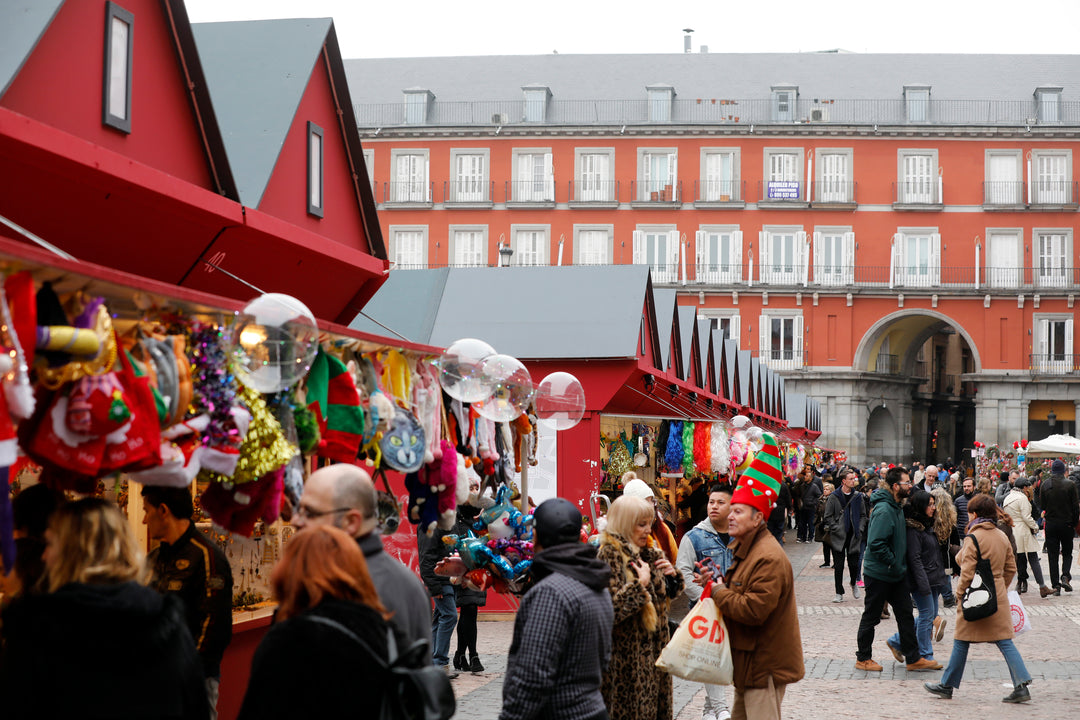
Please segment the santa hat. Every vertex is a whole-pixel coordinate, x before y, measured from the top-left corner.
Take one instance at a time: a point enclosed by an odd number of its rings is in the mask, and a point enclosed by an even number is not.
[[[782,476],[778,445],[774,436],[769,433],[763,433],[763,446],[755,454],[749,466],[740,478],[731,500],[731,504],[745,504],[753,507],[768,516],[774,506],[779,493]]]

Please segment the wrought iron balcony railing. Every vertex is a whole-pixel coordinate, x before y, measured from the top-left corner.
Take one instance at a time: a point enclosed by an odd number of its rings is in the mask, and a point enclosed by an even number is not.
[[[1080,373],[1080,355],[1076,354],[1056,353],[1029,354],[1029,367],[1032,372],[1044,374],[1063,375]]]
[[[734,181],[716,180],[706,181],[694,180],[694,203],[731,203],[744,202],[746,181]]]

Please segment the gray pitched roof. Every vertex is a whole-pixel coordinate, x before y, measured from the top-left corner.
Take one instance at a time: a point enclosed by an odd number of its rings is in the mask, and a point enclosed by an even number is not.
[[[664,83],[674,87],[678,98],[770,98],[772,85],[797,85],[801,97],[840,99],[876,99],[901,98],[904,85],[930,84],[933,97],[944,99],[1030,100],[1037,85],[1063,86],[1063,100],[1080,100],[1080,55],[789,53],[477,56],[417,58],[357,59],[345,61],[352,97],[356,103],[402,103],[402,90],[418,85],[433,92],[439,102],[474,100],[505,100],[522,98],[522,86],[531,83],[549,86],[554,100],[614,100],[645,99],[645,85]]]
[[[596,266],[473,268],[395,271],[365,307],[365,314],[406,337],[409,341],[443,347],[462,337],[475,337],[486,341],[498,351],[522,359],[601,358],[636,358],[648,278],[648,266]],[[360,314],[348,325],[354,329],[383,335],[387,331]]]
[[[693,380],[693,365],[692,350],[693,342],[696,332],[696,308],[682,305],[677,307],[681,345],[683,369],[683,380]]]
[[[653,290],[654,304],[657,321],[658,338],[661,354],[660,365],[659,369],[666,371],[673,365],[670,356],[672,333],[672,323],[676,305],[677,291],[672,288],[658,288],[654,286]]]
[[[249,207],[258,207],[296,113],[332,24],[329,18],[193,24],[192,28],[241,203]]]
[[[0,3],[0,98],[4,95],[63,4],[64,0],[6,0]]]

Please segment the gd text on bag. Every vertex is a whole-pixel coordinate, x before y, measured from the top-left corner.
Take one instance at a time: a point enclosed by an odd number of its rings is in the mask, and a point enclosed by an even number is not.
[[[720,685],[730,685],[733,680],[733,666],[727,629],[720,612],[710,595],[708,586],[703,593],[702,598],[684,619],[656,662],[656,666],[675,676],[691,681]]]

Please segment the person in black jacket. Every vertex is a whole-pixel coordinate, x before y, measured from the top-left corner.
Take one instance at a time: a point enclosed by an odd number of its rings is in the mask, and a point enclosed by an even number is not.
[[[1052,462],[1050,478],[1043,482],[1040,488],[1039,499],[1045,521],[1045,547],[1048,557],[1050,580],[1055,595],[1060,595],[1061,588],[1071,593],[1071,572],[1074,530],[1080,518],[1080,502],[1076,486],[1064,477],[1067,466],[1058,458]],[[1059,553],[1061,565],[1059,569]]]
[[[420,524],[417,531],[420,576],[434,602],[431,626],[433,641],[433,664],[446,670],[451,677],[456,677],[456,673],[451,671],[449,653],[450,643],[457,621],[455,590],[448,577],[438,575],[434,572],[437,564],[451,554],[451,548],[443,542],[443,537],[453,533],[436,527],[429,536]]]
[[[470,587],[462,577],[452,578],[455,589],[455,600],[460,613],[457,625],[457,649],[453,659],[454,669],[467,670],[473,673],[483,672],[484,668],[478,656],[476,645],[478,633],[478,613],[479,607],[486,605],[486,592]],[[466,536],[481,511],[479,507],[468,504],[458,505],[457,523],[451,532],[462,537]],[[466,652],[470,657],[466,661]]]
[[[404,635],[386,620],[388,614],[374,587],[362,550],[345,531],[321,524],[298,533],[291,539],[271,578],[274,597],[279,603],[276,621],[260,642],[253,658],[250,679],[237,720],[295,720],[299,718],[334,718],[377,717],[383,698],[392,686],[380,667],[390,661],[389,639],[392,633],[400,655],[406,651]],[[421,651],[414,666],[427,661],[427,651]]]
[[[183,605],[176,595],[163,596],[142,584],[147,569],[128,522],[115,505],[99,498],[88,498],[64,505],[54,512],[47,534],[45,592],[17,598],[4,612],[5,655],[0,666],[0,695],[5,720],[51,718],[206,720],[209,709],[200,660],[185,622]]]
[[[152,572],[151,586],[162,593],[175,594],[182,600],[188,626],[202,662],[210,710],[211,720],[216,719],[221,671],[221,661],[232,635],[232,572],[226,556],[218,546],[197,529],[191,519],[194,513],[191,491],[187,488],[145,486],[142,491],[144,503],[144,520],[149,538],[162,541],[149,555],[148,562]]]

